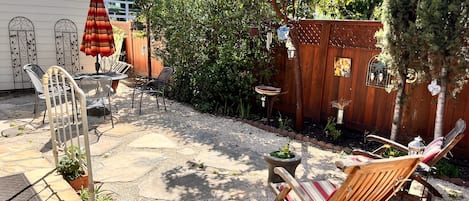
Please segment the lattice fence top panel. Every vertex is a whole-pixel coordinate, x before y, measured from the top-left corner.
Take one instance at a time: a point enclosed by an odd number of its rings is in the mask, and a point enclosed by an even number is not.
[[[297,23],[298,31],[298,35],[300,44],[320,45],[321,33],[323,25],[319,23],[299,23],[298,25]]]
[[[329,45],[331,46],[347,48],[355,48],[376,49],[380,49],[376,47],[376,38],[374,37],[375,33],[379,30],[380,26],[375,26],[359,25],[339,23],[340,24],[331,24],[331,30],[329,40]]]
[[[301,45],[320,45],[321,39],[328,41],[328,46],[346,48],[351,48],[380,49],[376,47],[376,40],[374,36],[376,32],[382,27],[381,23],[377,21],[349,21],[343,20],[339,21],[331,20],[303,20],[293,24],[298,31],[298,39]],[[329,26],[331,30],[328,30]]]

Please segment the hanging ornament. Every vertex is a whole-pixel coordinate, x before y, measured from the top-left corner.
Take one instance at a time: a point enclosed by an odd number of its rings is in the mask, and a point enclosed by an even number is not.
[[[391,93],[393,89],[393,86],[392,85],[388,85],[385,87],[385,91],[388,93]]]
[[[278,40],[282,41],[286,41],[288,37],[290,28],[289,27],[284,25],[285,26],[280,26],[277,30],[277,34]]]
[[[270,47],[272,42],[272,34],[273,36],[272,32],[269,31],[266,36],[266,48],[269,52],[270,51]]]
[[[406,79],[406,83],[414,83],[416,82],[418,78],[418,74],[416,70],[414,69],[409,68],[407,71]]]
[[[432,95],[433,96],[437,95],[439,94],[441,90],[441,86],[437,84],[437,80],[434,79],[427,87],[429,91]]]
[[[264,109],[265,106],[266,96],[262,96],[261,99],[262,104],[261,102],[261,104]]]

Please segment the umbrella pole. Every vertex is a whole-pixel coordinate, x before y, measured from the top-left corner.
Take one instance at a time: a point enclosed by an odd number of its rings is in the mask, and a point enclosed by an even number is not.
[[[95,66],[96,74],[99,74],[100,65],[98,59],[98,55],[96,55],[96,61]]]

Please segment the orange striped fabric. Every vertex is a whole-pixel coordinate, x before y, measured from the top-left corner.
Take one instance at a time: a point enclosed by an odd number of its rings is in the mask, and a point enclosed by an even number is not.
[[[81,45],[79,50],[83,52],[87,55],[95,56],[99,54],[99,55],[104,56],[108,56],[112,55],[115,51],[114,40],[113,35],[112,28],[106,8],[105,8],[103,0],[91,0],[86,23],[85,22],[85,27]]]

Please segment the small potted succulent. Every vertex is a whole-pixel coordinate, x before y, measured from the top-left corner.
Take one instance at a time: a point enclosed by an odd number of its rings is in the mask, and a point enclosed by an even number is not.
[[[71,151],[71,152],[76,154],[76,155],[75,159],[67,155],[62,158],[59,162],[57,166],[57,172],[62,175],[62,176],[75,190],[79,190],[83,188],[88,188],[88,176],[83,170],[80,166],[78,159],[80,157],[83,161],[85,158],[85,156],[77,154],[79,152],[75,152],[76,150],[78,148],[73,147],[69,147],[69,150],[75,150],[75,151]]]
[[[286,169],[292,176],[295,176],[295,171],[297,167],[300,163],[301,161],[301,157],[290,150],[290,143],[287,143],[278,150],[269,153],[264,155],[264,159],[268,165],[269,174],[268,179],[269,183],[273,182],[274,183],[283,182],[283,179],[279,176],[274,173],[273,169],[276,167],[282,167]]]

